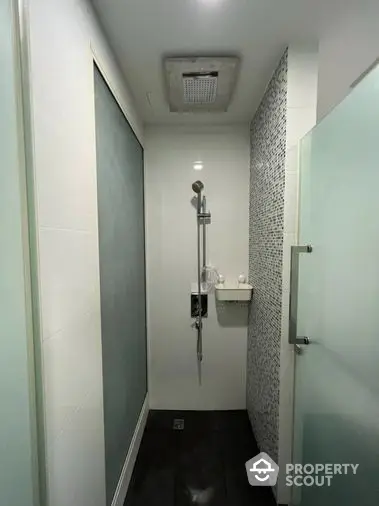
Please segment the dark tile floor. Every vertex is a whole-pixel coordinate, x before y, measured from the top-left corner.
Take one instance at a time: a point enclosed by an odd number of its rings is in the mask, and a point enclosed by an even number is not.
[[[245,462],[259,452],[245,411],[192,412],[188,411],[151,411],[148,420],[124,506],[187,506],[196,504],[210,506],[274,506],[275,502],[270,488],[262,487],[251,487],[246,479]],[[184,419],[184,430],[173,430],[173,419]]]

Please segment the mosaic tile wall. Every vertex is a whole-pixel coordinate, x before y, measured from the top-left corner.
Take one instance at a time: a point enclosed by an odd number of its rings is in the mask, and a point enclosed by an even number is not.
[[[250,206],[249,215],[249,280],[255,289],[249,312],[247,369],[247,403],[249,415],[260,450],[268,453],[274,460],[278,459],[279,391],[280,348],[281,334],[283,226],[285,171],[287,92],[287,70],[288,50],[280,61],[251,124]]]

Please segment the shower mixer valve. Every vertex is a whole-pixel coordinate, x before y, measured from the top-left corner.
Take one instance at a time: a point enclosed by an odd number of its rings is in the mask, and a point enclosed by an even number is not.
[[[197,293],[191,293],[191,298],[190,302],[191,308],[191,317],[194,318],[198,318],[199,316],[199,308],[200,310],[199,302],[199,298]],[[208,295],[203,293],[201,295],[201,317],[203,318],[207,318],[208,314]]]

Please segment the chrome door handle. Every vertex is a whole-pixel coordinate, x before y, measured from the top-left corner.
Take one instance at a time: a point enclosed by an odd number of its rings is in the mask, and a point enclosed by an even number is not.
[[[290,282],[290,293],[289,316],[289,343],[295,345],[306,345],[310,344],[310,339],[305,336],[297,336],[297,321],[298,299],[299,269],[299,253],[312,253],[312,246],[307,245],[305,246],[291,246],[291,259]]]

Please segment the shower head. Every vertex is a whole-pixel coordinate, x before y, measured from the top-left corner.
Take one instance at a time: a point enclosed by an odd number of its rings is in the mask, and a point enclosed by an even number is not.
[[[200,194],[204,187],[204,184],[199,180],[197,181],[196,181],[192,184],[192,188],[195,193]]]

